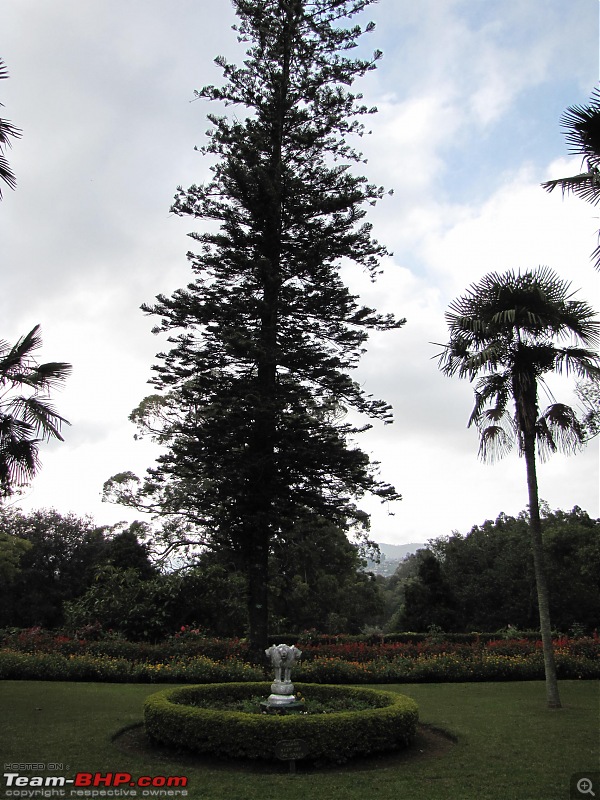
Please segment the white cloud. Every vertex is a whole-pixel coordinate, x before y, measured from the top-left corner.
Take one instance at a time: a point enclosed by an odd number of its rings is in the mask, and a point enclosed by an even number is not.
[[[457,134],[460,124],[458,109],[440,93],[433,92],[426,96],[413,97],[403,102],[385,100],[378,104],[378,114],[373,123],[373,132],[368,142],[368,152],[373,154],[369,163],[369,175],[384,181],[387,186],[400,187],[406,205],[416,202],[435,185],[440,173],[444,169],[443,149],[446,142]]]
[[[539,184],[542,177],[525,167],[510,179],[481,206],[471,207],[448,208],[441,218],[442,229],[425,238],[422,253],[427,266],[449,292],[462,291],[466,284],[478,279],[486,272],[534,268],[541,264],[549,266],[561,275],[589,292],[593,292],[596,277],[589,260],[597,229],[597,221],[590,206],[574,198],[564,202],[559,194],[549,195],[542,190]]]

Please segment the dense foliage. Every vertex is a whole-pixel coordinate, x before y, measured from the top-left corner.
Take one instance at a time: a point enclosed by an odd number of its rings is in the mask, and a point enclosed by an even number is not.
[[[527,630],[537,628],[537,602],[527,514],[523,513],[516,518],[501,514],[497,519],[472,528],[465,536],[458,533],[432,540],[427,549],[411,556],[387,585],[386,592],[391,593],[396,610],[390,624],[395,630],[427,631],[432,625],[447,631],[491,631],[508,628]],[[571,512],[542,510],[542,535],[549,590],[551,615],[556,629],[565,632],[573,629],[591,632],[598,627],[600,616],[600,520],[595,520],[576,506]]]
[[[0,574],[4,579],[0,584],[0,625],[25,627],[36,625],[52,628],[64,624],[67,603],[83,595],[96,581],[98,570],[130,570],[130,575],[140,579],[148,579],[158,571],[149,561],[147,549],[138,539],[143,529],[136,523],[125,529],[121,526],[99,527],[89,518],[80,518],[73,514],[62,515],[53,509],[40,510],[26,514],[17,509],[0,506]]]
[[[66,628],[69,635],[124,650],[124,640],[161,643],[180,648],[212,638],[246,637],[248,631],[245,576],[217,552],[203,552],[188,568],[163,573],[150,561],[143,524],[100,528],[90,520],[46,510],[28,514],[5,508],[0,510],[0,626]],[[343,531],[320,526],[272,549],[269,600],[275,638],[299,638],[309,649],[312,642],[323,643],[322,635],[358,634],[370,630],[372,643],[388,632],[413,631],[412,639],[459,632],[535,630],[537,610],[526,513],[514,518],[503,514],[474,527],[466,534],[455,533],[431,541],[427,548],[407,557],[390,579],[362,572],[360,551],[348,541]],[[600,522],[577,507],[570,512],[543,510],[542,521],[544,548],[555,628],[562,632],[592,633],[600,620]],[[224,652],[217,648],[209,653],[219,659]]]
[[[159,641],[182,628],[222,637],[247,635],[246,576],[231,562],[228,552],[204,551],[187,566],[167,572],[160,571],[150,559],[147,539],[152,538],[143,522],[102,528],[91,520],[44,509],[27,515],[16,509],[0,508],[0,626],[56,628],[62,626],[78,631],[96,631],[99,637],[108,631],[135,641]],[[383,610],[379,588],[373,576],[360,572],[361,561],[358,548],[349,542],[343,530],[322,520],[308,530],[292,530],[286,543],[277,542],[270,554],[272,580],[269,587],[269,604],[276,629],[296,633],[312,627],[329,633],[358,632]]]

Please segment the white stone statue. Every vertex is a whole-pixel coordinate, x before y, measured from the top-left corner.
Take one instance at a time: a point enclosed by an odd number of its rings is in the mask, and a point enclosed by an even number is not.
[[[270,660],[275,670],[275,680],[278,682],[288,682],[291,680],[291,668],[300,660],[302,653],[296,646],[290,646],[286,644],[280,644],[278,645],[273,645],[264,652]],[[283,674],[283,681],[282,680],[282,672]]]
[[[300,660],[302,653],[297,647],[284,644],[273,645],[264,651],[270,660],[275,670],[275,680],[271,687],[272,692],[267,701],[269,705],[282,705],[292,703],[295,699],[293,695],[294,687],[291,681],[291,671],[293,666]]]

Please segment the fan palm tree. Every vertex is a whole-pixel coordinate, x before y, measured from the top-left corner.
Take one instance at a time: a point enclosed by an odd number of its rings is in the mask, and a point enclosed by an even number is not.
[[[446,316],[450,332],[450,341],[439,356],[439,367],[443,373],[475,381],[475,405],[468,424],[477,426],[480,433],[480,456],[491,460],[508,452],[516,440],[521,455],[525,458],[529,501],[530,527],[544,655],[548,706],[560,708],[560,702],[552,642],[547,584],[545,575],[536,466],[536,451],[542,458],[558,450],[574,452],[582,445],[586,437],[584,427],[570,407],[554,401],[541,415],[538,404],[538,391],[548,373],[573,373],[579,377],[597,379],[600,374],[600,358],[593,349],[600,340],[600,325],[589,305],[573,298],[569,283],[561,280],[549,268],[541,267],[534,271],[489,274],[451,304]]]
[[[9,187],[14,189],[16,185],[16,178],[4,154],[4,149],[11,146],[11,137],[16,138],[21,137],[21,131],[8,121],[0,118],[0,180],[4,181]],[[2,59],[0,59],[0,79],[4,79],[8,78],[6,67]],[[0,187],[0,199],[2,199],[2,192]]]
[[[596,89],[592,94],[589,105],[581,106],[576,105],[568,108],[561,118],[562,127],[565,131],[570,153],[582,156],[585,172],[566,178],[551,180],[543,183],[542,187],[551,192],[557,187],[561,187],[563,194],[571,192],[596,206],[600,201],[600,90]],[[592,255],[596,269],[600,269],[600,244],[595,250]]]
[[[41,346],[40,327],[36,326],[12,347],[7,342],[0,340],[0,498],[10,496],[17,487],[27,484],[39,470],[39,443],[55,438],[62,441],[60,430],[63,423],[70,424],[55,411],[49,400],[49,394],[52,389],[60,386],[71,371],[71,365],[60,362],[38,364],[33,353]]]

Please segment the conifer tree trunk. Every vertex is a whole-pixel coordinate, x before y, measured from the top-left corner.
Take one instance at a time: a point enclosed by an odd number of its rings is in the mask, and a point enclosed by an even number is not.
[[[268,645],[268,587],[269,575],[268,562],[270,538],[266,527],[257,527],[255,534],[251,539],[253,552],[249,554],[246,567],[246,571],[248,583],[248,611],[250,656],[254,663],[260,664],[265,662],[265,651]]]
[[[253,530],[251,538],[252,551],[249,555],[247,574],[249,590],[249,635],[251,655],[256,662],[264,661],[264,652],[268,645],[268,626],[269,546],[275,533],[274,504],[276,492],[275,446],[277,421],[277,357],[281,279],[281,257],[283,226],[282,150],[285,109],[288,98],[291,40],[293,33],[292,11],[289,6],[286,11],[286,22],[282,25],[279,49],[281,53],[281,76],[272,98],[272,120],[270,133],[271,151],[268,170],[269,194],[266,205],[267,224],[263,230],[263,258],[260,270],[262,305],[260,325],[260,352],[257,371],[258,403],[255,423],[254,462],[260,466],[256,477]]]

